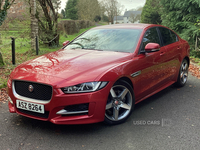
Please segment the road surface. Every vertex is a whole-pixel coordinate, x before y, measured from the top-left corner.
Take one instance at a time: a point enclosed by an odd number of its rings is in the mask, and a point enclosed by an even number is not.
[[[55,125],[49,122],[45,122],[31,119],[15,114],[11,114],[8,112],[7,103],[0,103],[0,149],[3,150],[56,150],[107,150],[166,150],[176,150],[180,149],[184,150],[200,150],[200,80],[190,75],[187,83],[185,87],[178,89],[172,86],[136,105],[135,110],[127,121],[126,123],[114,126],[108,126],[101,123],[86,125]]]

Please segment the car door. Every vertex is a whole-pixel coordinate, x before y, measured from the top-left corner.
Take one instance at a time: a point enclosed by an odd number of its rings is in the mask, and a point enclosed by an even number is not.
[[[161,76],[162,80],[161,84],[166,84],[174,79],[175,74],[176,76],[176,71],[179,70],[179,66],[180,64],[179,59],[181,52],[180,54],[181,45],[179,40],[178,39],[177,35],[172,31],[168,29],[163,27],[160,27],[158,28],[161,36],[161,41],[164,49],[161,55],[162,63],[163,64],[161,69],[162,73]]]
[[[162,79],[160,78],[162,74],[161,70],[162,66],[162,62],[161,55],[164,50],[165,52],[165,48],[163,47],[160,48],[160,51],[150,53],[146,53],[144,52],[145,46],[149,43],[157,43],[161,45],[161,43],[157,28],[158,27],[154,27],[147,30],[144,35],[143,38],[140,48],[140,53],[137,58],[137,67],[139,71],[138,71],[134,74],[133,75],[137,74],[138,76],[136,79],[139,84],[138,88],[133,90],[136,94],[136,101],[139,99],[141,99],[146,96],[147,96],[153,92],[154,92],[157,87],[160,86],[160,83]]]

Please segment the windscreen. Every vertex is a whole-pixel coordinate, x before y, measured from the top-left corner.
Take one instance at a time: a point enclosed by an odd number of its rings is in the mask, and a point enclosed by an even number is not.
[[[127,52],[134,52],[135,49],[139,39],[140,33],[141,35],[142,30],[138,29],[93,29],[86,32],[71,42],[65,49],[82,49],[95,50],[108,51]]]

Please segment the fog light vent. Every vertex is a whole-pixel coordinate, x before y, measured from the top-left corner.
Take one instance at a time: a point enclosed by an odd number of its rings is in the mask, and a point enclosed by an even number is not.
[[[57,112],[56,114],[66,116],[82,115],[86,115],[88,114],[89,104],[90,103],[87,103],[83,104],[73,105],[67,106],[63,109]]]
[[[69,112],[80,111],[84,111],[88,110],[89,104],[90,103],[85,103],[87,104],[81,104],[75,105],[65,106],[67,107],[63,108]]]

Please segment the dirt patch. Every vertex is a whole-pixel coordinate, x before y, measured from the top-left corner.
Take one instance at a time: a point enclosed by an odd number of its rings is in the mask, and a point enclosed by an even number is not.
[[[4,103],[8,100],[8,96],[7,93],[6,88],[2,88],[1,90],[0,88],[0,102],[4,102]]]

